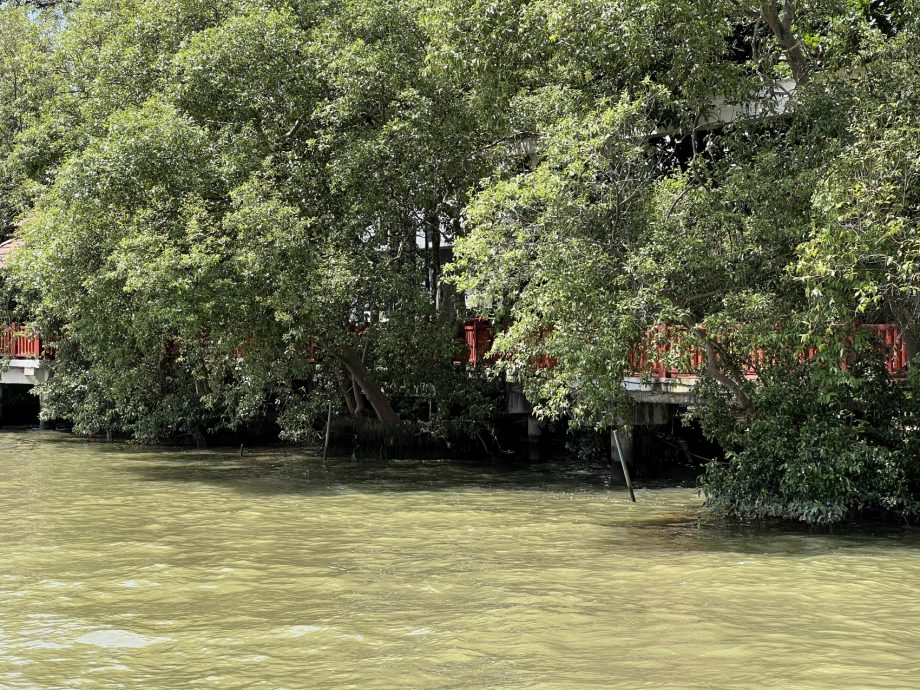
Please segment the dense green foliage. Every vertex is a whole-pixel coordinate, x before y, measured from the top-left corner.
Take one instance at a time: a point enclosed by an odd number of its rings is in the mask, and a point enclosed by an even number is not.
[[[481,305],[501,310],[512,324],[498,341],[503,367],[515,374],[548,416],[567,415],[579,424],[613,424],[628,401],[619,381],[634,369],[633,347],[644,335],[665,326],[705,354],[697,416],[730,457],[711,466],[704,483],[710,506],[721,512],[749,517],[776,516],[826,523],[871,510],[906,516],[917,514],[918,468],[915,384],[876,375],[884,354],[853,342],[854,331],[835,325],[892,321],[900,325],[910,357],[918,353],[917,261],[920,257],[917,157],[918,16],[915,7],[837,3],[793,3],[796,49],[787,48],[781,29],[742,65],[726,58],[727,26],[745,29],[735,5],[708,4],[706,20],[689,32],[678,9],[647,34],[665,36],[686,51],[693,69],[673,79],[667,58],[636,76],[626,67],[607,74],[597,60],[607,52],[567,52],[568,74],[605,74],[605,80],[558,84],[520,105],[531,113],[541,142],[535,167],[491,181],[470,203],[470,234],[458,242],[457,276]],[[793,366],[808,346],[820,355],[806,366]],[[876,368],[842,367],[853,358],[867,357]],[[714,109],[734,97],[733,118]],[[533,367],[542,354],[552,359],[554,367]],[[670,357],[680,361],[689,348],[676,347]],[[649,37],[645,49],[667,56]],[[745,375],[753,364],[760,376],[756,382]]]
[[[275,420],[286,438],[306,439],[326,398],[346,399],[357,414],[366,403],[384,423],[396,421],[395,399],[435,424],[448,415],[474,423],[489,419],[492,403],[452,364],[457,315],[437,283],[439,250],[420,251],[416,237],[450,235],[471,182],[492,166],[498,152],[480,144],[495,139],[491,121],[468,112],[496,94],[470,91],[467,106],[444,83],[465,79],[450,65],[432,61],[440,37],[430,34],[427,4],[366,3],[341,7],[252,2],[217,4],[140,1],[85,3],[68,15],[54,58],[53,96],[45,102],[42,117],[21,136],[14,159],[32,197],[21,232],[28,244],[13,266],[39,328],[59,350],[55,376],[45,389],[46,415],[71,418],[82,433],[127,433],[145,441]],[[458,132],[484,150],[476,161],[453,144]],[[428,279],[430,295],[418,289]]]
[[[919,510],[916,488],[920,482],[920,437],[915,431],[920,420],[920,388],[915,380],[908,385],[892,380],[882,366],[876,343],[867,339],[848,354],[848,369],[842,370],[829,360],[839,358],[839,351],[818,355],[815,361],[801,362],[794,346],[786,349],[769,368],[762,370],[762,384],[750,387],[751,410],[740,417],[711,381],[704,381],[703,402],[693,413],[722,444],[727,454],[726,462],[711,462],[703,479],[710,506],[721,512],[758,518],[791,518],[816,523],[837,522],[857,514],[911,516]]]
[[[646,334],[667,327],[704,353],[699,419],[730,456],[706,475],[710,505],[730,514],[833,521],[868,508],[907,515],[917,512],[916,389],[876,374],[881,357],[849,323],[898,322],[912,356],[920,344],[920,119],[920,9],[914,0],[623,1],[619,0],[348,0],[344,2],[151,0],[85,1],[0,7],[2,167],[0,173],[0,222],[19,216],[25,245],[10,267],[17,294],[58,354],[54,377],[45,387],[46,415],[71,418],[82,433],[126,433],[144,441],[276,422],[286,439],[307,439],[327,399],[391,425],[403,418],[465,426],[472,436],[495,412],[495,397],[479,375],[451,365],[464,308],[454,291],[461,290],[475,310],[502,323],[496,368],[519,379],[538,414],[597,428],[616,423],[629,403],[620,381],[634,369],[633,349]],[[822,355],[801,365],[797,354],[808,345]],[[454,243],[454,261],[443,277],[444,246]],[[760,350],[758,383],[744,375]]]
[[[24,11],[0,7],[0,240],[5,240],[13,234],[13,224],[24,200],[19,187],[22,181],[10,159],[18,138],[40,118],[42,105],[53,92],[50,63],[57,26],[56,17],[43,15],[32,17]]]

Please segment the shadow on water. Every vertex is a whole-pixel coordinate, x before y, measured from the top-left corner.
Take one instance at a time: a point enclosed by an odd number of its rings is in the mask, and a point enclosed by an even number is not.
[[[324,463],[319,457],[297,449],[281,447],[246,448],[241,457],[238,449],[222,448],[199,450],[184,448],[156,447],[88,440],[65,434],[34,432],[17,438],[17,448],[33,447],[37,452],[54,444],[67,452],[86,453],[121,461],[120,469],[148,481],[217,483],[245,493],[268,494],[292,493],[337,495],[346,490],[365,492],[416,492],[478,490],[572,492],[604,491],[611,483],[610,466],[551,462],[535,464],[500,458],[466,459],[398,459],[378,460],[331,457]]]
[[[594,492],[604,490],[611,480],[605,467],[574,467],[558,464],[525,465],[477,460],[398,460],[372,461],[331,458],[325,464],[318,458],[275,452],[253,453],[242,458],[184,452],[170,459],[158,454],[155,462],[127,466],[127,470],[146,480],[212,482],[230,485],[242,492],[263,493],[341,494],[344,490],[371,493],[423,492],[454,492],[468,490],[507,491]]]
[[[757,556],[776,556],[798,558],[808,558],[830,554],[869,554],[876,556],[885,551],[910,552],[920,557],[920,531],[916,527],[887,523],[864,523],[837,525],[830,527],[815,526],[779,521],[762,521],[747,523],[718,518],[701,509],[696,519],[678,520],[654,517],[631,522],[628,527],[634,541],[643,545],[643,550],[653,550],[659,552],[704,552],[737,553],[740,557]],[[624,525],[613,523],[605,525],[613,530],[621,530]],[[610,542],[620,542],[619,537],[613,537]]]
[[[349,458],[330,458],[325,464],[317,457],[287,448],[247,449],[242,457],[232,449],[197,450],[157,448],[89,442],[66,435],[40,434],[21,440],[21,444],[47,447],[48,442],[120,461],[115,467],[141,481],[180,483],[206,483],[225,487],[241,494],[263,496],[293,494],[330,498],[351,494],[390,494],[420,492],[483,493],[550,493],[600,497],[623,493],[608,466],[555,462],[523,464],[502,460],[353,460]],[[744,523],[716,518],[698,505],[693,487],[642,486],[637,506],[611,501],[609,519],[594,523],[607,531],[611,548],[628,542],[633,552],[649,553],[701,551],[804,558],[835,552],[859,553],[887,548],[920,553],[920,529],[888,523],[858,523],[826,528],[779,522]]]

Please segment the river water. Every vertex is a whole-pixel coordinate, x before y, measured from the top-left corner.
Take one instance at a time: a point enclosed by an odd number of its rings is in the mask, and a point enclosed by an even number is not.
[[[601,474],[542,466],[525,470],[458,462],[329,463],[279,450],[249,454],[164,451],[89,443],[51,432],[0,432],[0,688],[497,688],[574,689],[581,688],[920,687],[920,534],[892,528],[828,533],[724,525],[707,518],[693,489],[641,489],[634,505],[621,490],[605,488]]]

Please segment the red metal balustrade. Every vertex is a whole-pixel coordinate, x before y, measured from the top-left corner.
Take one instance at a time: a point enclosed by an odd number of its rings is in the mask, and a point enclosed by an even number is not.
[[[634,347],[631,358],[636,374],[650,373],[654,378],[694,378],[705,361],[705,355],[701,349],[693,345],[683,346],[681,342],[684,336],[677,330],[662,326],[648,335]],[[893,378],[905,377],[908,360],[906,347],[897,324],[870,324],[865,326],[878,337],[886,353],[886,369]],[[748,357],[745,375],[752,377],[756,376],[758,369],[767,363],[767,355],[761,350],[757,350]],[[811,360],[818,354],[814,348],[809,348],[801,354],[801,361]],[[676,358],[679,366],[666,366],[666,362],[674,362]],[[669,356],[674,349],[680,353],[677,357]],[[840,366],[845,369],[848,363],[844,360]]]
[[[874,324],[869,327],[881,340],[889,355],[886,363],[886,367],[890,375],[897,377],[906,376],[906,369],[908,361],[906,344],[901,336],[898,326],[894,324]]]
[[[15,359],[42,359],[43,351],[40,337],[20,324],[12,323],[0,332],[0,357]]]
[[[468,319],[464,326],[464,334],[466,349],[466,361],[471,364],[479,364],[487,361],[487,355],[493,345],[493,335],[491,323],[483,318]]]
[[[706,360],[703,351],[694,345],[685,345],[686,334],[679,329],[661,326],[645,336],[632,350],[631,360],[634,371],[637,375],[649,374],[655,378],[695,378]],[[484,318],[468,320],[464,328],[466,352],[454,360],[476,365],[495,360],[487,354],[493,343],[493,325]],[[887,353],[886,368],[890,375],[897,378],[906,376],[907,357],[906,349],[897,324],[872,324],[867,327],[879,337]],[[757,369],[766,363],[767,355],[760,349],[749,357],[746,375],[756,377]],[[539,368],[554,366],[555,361],[545,356],[535,365]],[[817,351],[810,349],[802,354],[803,360],[815,357]]]
[[[704,353],[697,347],[681,343],[687,337],[678,330],[663,326],[648,334],[633,349],[631,357],[635,374],[649,373],[656,378],[693,378],[704,363]],[[494,356],[489,355],[494,339],[494,325],[485,318],[473,318],[466,321],[463,330],[463,352],[458,352],[453,361],[476,365],[494,362]],[[53,357],[53,352],[45,351],[39,336],[17,322],[0,329],[0,356],[15,359],[37,359]],[[891,376],[901,377],[906,375],[907,358],[906,347],[896,324],[872,324],[867,327],[878,336],[887,353],[886,368]],[[759,351],[751,355],[748,374],[754,376],[757,368],[766,361],[765,353]],[[537,363],[537,367],[552,367],[556,362],[545,356]],[[308,351],[310,361],[317,361],[316,344],[311,341]],[[810,359],[816,355],[812,349],[802,354],[804,359]],[[242,357],[242,347],[238,355]]]

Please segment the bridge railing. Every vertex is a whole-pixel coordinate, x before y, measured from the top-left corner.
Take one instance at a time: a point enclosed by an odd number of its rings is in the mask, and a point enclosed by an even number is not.
[[[24,326],[13,322],[4,328],[0,325],[0,357],[14,359],[41,359],[43,354],[42,342],[39,336],[29,330]]]
[[[905,376],[908,363],[907,348],[897,324],[873,324],[868,327],[880,338],[888,354],[886,362],[886,368],[891,376]]]
[[[661,326],[646,335],[641,341],[634,346],[630,358],[635,375],[649,374],[654,378],[675,378],[694,379],[705,362],[705,353],[698,347],[688,342],[687,335],[678,328]],[[493,361],[493,356],[488,355],[494,339],[494,325],[486,319],[476,318],[467,321],[464,327],[464,350],[455,357],[455,361],[476,365]],[[886,353],[886,369],[891,376],[898,378],[906,375],[907,352],[897,324],[871,324],[866,327],[879,338]],[[752,377],[756,376],[758,369],[767,363],[768,356],[761,350],[748,355],[748,365],[745,374]],[[808,360],[816,357],[816,351],[809,349],[802,353],[802,358]],[[542,367],[552,366],[554,361],[544,356],[537,366]],[[847,363],[843,361],[840,365],[845,368]]]
[[[704,353],[697,347],[685,343],[679,330],[663,326],[648,335],[632,349],[631,361],[636,374],[650,373],[654,378],[693,378],[704,362]],[[40,337],[21,324],[12,323],[0,328],[0,357],[15,359],[40,359],[53,357],[53,352],[45,351]],[[466,321],[463,330],[463,350],[455,356],[454,361],[476,365],[489,363],[494,360],[489,354],[494,338],[494,326],[486,319],[477,318]],[[906,347],[896,324],[872,324],[867,327],[878,336],[887,353],[886,367],[890,375],[899,377],[906,375],[907,357]],[[754,375],[757,367],[766,361],[762,351],[750,355],[751,367],[747,374]],[[315,343],[310,342],[310,361],[317,361]],[[554,362],[545,356],[537,365],[543,367],[552,366]],[[808,360],[816,355],[812,350],[802,354]],[[242,357],[242,347],[237,356]]]
[[[705,355],[697,345],[685,343],[685,336],[677,329],[662,326],[647,335],[633,349],[631,360],[637,374],[649,373],[654,378],[695,378],[705,361]],[[879,339],[885,353],[885,363],[888,374],[895,378],[905,377],[908,360],[906,347],[897,324],[866,324],[867,328]],[[746,354],[744,374],[749,377],[756,377],[759,369],[768,363],[769,357],[762,349]],[[800,354],[800,361],[808,361],[818,356],[815,348],[808,348]],[[847,369],[847,359],[841,359],[840,367]]]
[[[486,362],[493,343],[493,329],[491,324],[488,320],[481,318],[468,319],[464,326],[464,337],[466,348],[466,361],[471,364],[477,364]]]

